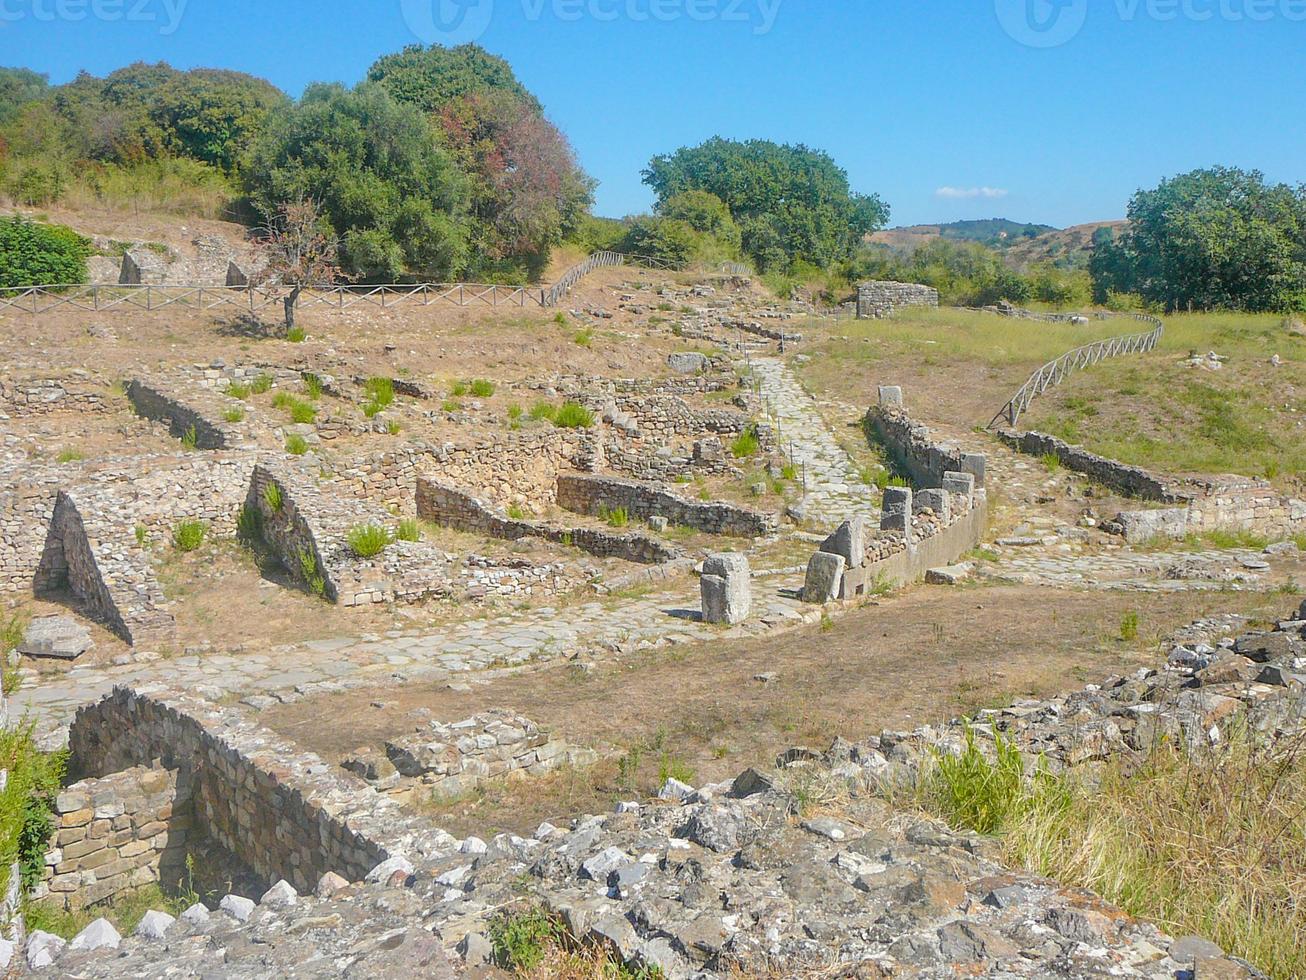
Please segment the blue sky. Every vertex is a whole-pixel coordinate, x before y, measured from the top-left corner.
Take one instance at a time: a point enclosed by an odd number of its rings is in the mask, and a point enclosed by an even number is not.
[[[652,201],[638,174],[651,156],[716,135],[806,143],[829,151],[848,172],[855,189],[881,194],[893,208],[893,224],[998,216],[1062,225],[1123,216],[1130,193],[1175,173],[1216,163],[1253,167],[1292,184],[1306,179],[1306,88],[1300,72],[1306,31],[1306,0],[720,0],[320,0],[311,4],[244,0],[0,0],[0,64],[30,67],[62,83],[84,68],[98,75],[135,60],[166,60],[178,67],[223,66],[263,76],[295,95],[311,80],[358,81],[375,57],[419,40],[462,40],[469,35],[508,60],[573,142],[585,168],[600,181],[596,212],[615,216],[646,209]],[[453,33],[437,33],[437,13]]]

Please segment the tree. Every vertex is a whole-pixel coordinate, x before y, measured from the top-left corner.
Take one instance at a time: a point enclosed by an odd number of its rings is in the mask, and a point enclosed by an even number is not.
[[[546,266],[550,248],[577,229],[592,202],[593,182],[580,168],[565,136],[544,116],[540,103],[516,78],[509,63],[472,44],[451,48],[434,45],[429,47],[413,46],[378,60],[368,72],[368,80],[382,87],[401,103],[417,108],[435,123],[459,166],[470,178],[469,234],[471,262],[469,272],[480,275],[535,276]]]
[[[24,106],[43,97],[48,90],[48,76],[34,72],[24,68],[0,68],[0,126],[6,125],[14,119]]]
[[[468,247],[466,215],[470,196],[467,180],[438,141],[429,121],[415,108],[398,103],[378,84],[364,83],[351,91],[337,84],[310,85],[299,102],[273,112],[245,158],[242,170],[248,191],[260,212],[271,213],[287,203],[308,199],[316,201],[330,234],[341,240],[341,265],[352,275],[371,281],[394,282],[407,278],[448,281],[466,269]]]
[[[330,233],[316,203],[309,198],[283,203],[267,215],[267,224],[261,229],[260,242],[268,258],[267,264],[253,279],[256,284],[275,285],[289,290],[282,300],[287,335],[293,330],[298,299],[305,288],[332,284],[343,275],[338,265],[339,240]]]
[[[655,258],[675,269],[685,268],[698,252],[700,237],[688,223],[677,219],[658,216],[643,216],[633,220],[622,247],[629,253]]]
[[[691,190],[675,195],[659,204],[658,213],[667,218],[682,221],[698,233],[713,237],[728,253],[737,254],[741,244],[741,232],[724,201],[715,195],[705,191]]]
[[[699,146],[654,158],[642,175],[658,196],[659,206],[688,191],[705,191],[722,200],[741,229],[744,248],[764,271],[802,261],[824,268],[851,256],[864,236],[887,223],[889,207],[877,196],[852,193],[846,172],[839,168],[828,154],[799,145],[780,145],[758,139],[742,143],[716,137]]]
[[[1129,228],[1117,242],[1097,244],[1090,265],[1096,299],[1102,303],[1110,292],[1135,293],[1168,309],[1235,309],[1253,311],[1300,309],[1306,304],[1306,189],[1267,184],[1261,172],[1214,166],[1165,180],[1155,189],[1136,193],[1128,206]]]

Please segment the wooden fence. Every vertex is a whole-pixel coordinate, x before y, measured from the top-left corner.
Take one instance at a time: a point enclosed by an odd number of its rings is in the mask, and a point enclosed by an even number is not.
[[[589,256],[583,261],[570,269],[549,289],[543,293],[542,305],[546,307],[556,306],[581,279],[600,268],[612,266],[620,266],[626,264],[628,258],[624,254],[610,251],[597,251]]]
[[[1153,325],[1149,332],[1106,339],[1070,351],[1036,370],[987,425],[991,429],[1004,419],[1013,429],[1036,397],[1061,383],[1071,374],[1111,357],[1151,351],[1156,347],[1164,333],[1164,324],[1159,318],[1135,313],[1133,319]]]
[[[180,284],[103,284],[64,286],[37,286],[0,291],[0,309],[9,308],[35,315],[65,308],[94,312],[127,307],[150,310],[174,306],[208,309],[232,307],[253,312],[280,305],[284,291],[257,287]],[[388,284],[369,286],[324,286],[305,289],[300,296],[301,307],[318,305],[341,311],[360,304],[389,308],[405,304],[414,305],[450,304],[457,306],[544,306],[543,291],[537,288],[484,284],[459,283],[455,284]]]

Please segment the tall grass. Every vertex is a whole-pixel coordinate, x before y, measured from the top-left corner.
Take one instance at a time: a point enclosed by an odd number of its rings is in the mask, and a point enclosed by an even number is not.
[[[75,210],[109,209],[134,213],[164,213],[205,218],[234,220],[234,203],[239,196],[234,186],[219,170],[197,161],[182,159],[165,159],[141,162],[130,166],[85,162],[74,165],[43,159],[14,160],[5,168],[2,185],[5,194],[17,203],[36,206],[55,204]]]
[[[973,731],[967,733],[967,749],[957,758],[940,757],[918,789],[922,803],[957,827],[1001,835],[1008,858],[1030,871],[1093,890],[1135,917],[1149,919],[1173,935],[1199,934],[1282,980],[1306,976],[1306,820],[1306,734],[1277,742],[1235,727],[1217,747],[1190,751],[1163,739],[1137,764],[1109,763],[1094,782],[1074,775],[1059,777],[1026,772],[1013,746],[999,739],[996,762],[979,751]]]

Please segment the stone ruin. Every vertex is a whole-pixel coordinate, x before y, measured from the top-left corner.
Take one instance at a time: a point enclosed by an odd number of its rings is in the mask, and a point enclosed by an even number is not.
[[[901,388],[887,387],[880,389],[880,404],[867,413],[867,431],[876,433],[900,467],[923,486],[919,488],[885,486],[878,529],[868,530],[864,515],[852,515],[825,540],[809,561],[803,593],[804,602],[819,604],[855,598],[881,588],[897,586],[922,579],[934,568],[947,566],[980,543],[987,527],[987,497],[983,484],[987,467],[984,455],[963,452],[950,444],[936,442],[927,427],[913,421],[904,411]]]
[[[914,307],[939,308],[939,295],[936,289],[924,285],[885,281],[870,281],[859,284],[857,292],[856,313],[858,319],[878,319],[885,318],[904,308]]]

